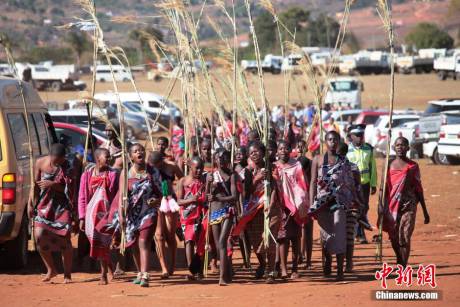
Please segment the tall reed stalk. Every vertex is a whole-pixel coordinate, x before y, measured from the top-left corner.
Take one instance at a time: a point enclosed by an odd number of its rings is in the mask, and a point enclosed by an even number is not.
[[[377,248],[376,249],[376,257],[378,261],[382,262],[383,258],[383,239],[382,235],[383,227],[383,214],[385,211],[387,206],[386,197],[386,187],[388,178],[389,160],[391,142],[394,104],[395,82],[395,64],[394,41],[394,29],[392,19],[392,9],[390,1],[386,0],[378,0],[377,6],[377,10],[384,26],[387,35],[390,52],[390,80],[389,103],[389,126],[387,138],[386,152],[384,172],[382,173],[383,179],[382,184],[380,187],[380,203],[383,204],[383,210],[379,210],[378,221],[379,227]]]

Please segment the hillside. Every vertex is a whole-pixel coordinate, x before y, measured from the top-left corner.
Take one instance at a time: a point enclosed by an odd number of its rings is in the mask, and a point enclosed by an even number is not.
[[[6,32],[13,40],[20,49],[25,50],[34,46],[62,46],[66,31],[57,29],[56,26],[75,21],[75,17],[84,17],[80,8],[75,0],[1,0],[0,5],[0,32]],[[129,31],[150,24],[160,29],[168,40],[167,26],[158,16],[158,12],[154,5],[159,1],[149,0],[96,0],[98,14],[104,29],[106,38],[110,43],[125,46],[133,45],[128,36]],[[402,40],[404,36],[417,22],[424,21],[437,22],[441,27],[449,29],[454,37],[460,24],[460,18],[447,18],[449,0],[421,2],[399,0],[392,3],[404,3],[394,5],[394,17],[397,28],[396,32],[398,39]],[[354,32],[363,47],[379,47],[384,44],[384,34],[380,25],[380,21],[375,11],[375,0],[358,0],[354,3],[349,29]],[[300,6],[311,11],[313,15],[324,12],[339,19],[343,6],[343,0],[272,0],[277,10],[281,11],[291,6]],[[248,31],[248,23],[243,0],[237,0],[236,12],[240,34]],[[213,2],[208,0],[204,12],[204,16],[208,16],[221,23],[226,23],[226,19],[216,6],[208,5]],[[204,40],[211,38],[215,35],[210,27],[206,25],[206,17],[200,28],[200,37]],[[199,12],[203,0],[191,0],[193,12]],[[116,23],[113,19],[122,16],[130,16],[131,23]],[[259,1],[253,1],[255,17],[263,9],[255,3]],[[228,5],[232,2],[227,0]]]

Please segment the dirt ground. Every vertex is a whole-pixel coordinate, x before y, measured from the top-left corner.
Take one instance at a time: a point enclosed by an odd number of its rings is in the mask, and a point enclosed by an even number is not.
[[[0,272],[0,306],[68,306],[77,304],[81,306],[181,306],[191,305],[212,306],[270,306],[274,305],[295,306],[315,305],[326,306],[350,305],[357,306],[407,304],[403,302],[378,302],[371,299],[372,290],[380,290],[380,282],[374,279],[375,271],[382,267],[375,259],[375,244],[356,245],[355,273],[346,274],[346,282],[337,283],[331,278],[327,279],[322,277],[319,244],[316,239],[313,255],[313,269],[308,271],[301,269],[301,279],[267,286],[264,282],[252,280],[250,271],[241,268],[241,258],[237,256],[235,266],[237,270],[234,283],[226,287],[218,287],[216,274],[201,282],[189,282],[185,280],[186,270],[180,269],[169,281],[159,281],[159,271],[152,271],[151,288],[145,289],[131,284],[128,277],[133,277],[132,271],[126,279],[114,281],[107,286],[97,286],[97,272],[90,273],[74,272],[72,284],[62,284],[63,276],[59,275],[52,283],[42,283],[40,273],[44,273],[44,268],[35,253],[29,268],[16,272]],[[431,217],[431,223],[423,226],[423,217],[420,210],[413,238],[410,263],[416,268],[419,264],[436,264],[437,268],[436,274],[437,290],[442,291],[442,300],[434,303],[438,305],[459,306],[460,298],[458,287],[460,280],[460,203],[456,194],[459,188],[460,166],[441,166],[433,165],[426,160],[420,160],[422,176],[427,204]],[[384,240],[384,260],[392,265],[395,261],[389,242]],[[370,215],[372,223],[376,221],[376,197],[372,197]],[[389,288],[400,289],[394,285],[394,280],[389,280]],[[409,289],[419,290],[428,288],[412,285]],[[315,223],[314,238],[318,239],[318,227]],[[380,166],[383,160],[378,160]]]
[[[439,81],[435,74],[405,75],[397,74],[395,80],[395,108],[400,109],[410,108],[424,110],[426,106],[426,102],[433,99],[448,98],[460,98],[460,81],[451,80]],[[363,108],[376,107],[384,108],[388,105],[389,95],[389,75],[373,75],[360,77],[364,84],[364,90],[362,98]],[[271,105],[284,104],[284,88],[282,75],[264,74],[266,95]],[[304,77],[297,75],[290,83],[290,103],[297,103],[301,102],[307,103],[313,100],[312,91],[302,85],[306,84]],[[170,79],[164,79],[159,82],[150,81],[143,75],[136,75],[136,84],[139,90],[153,92],[166,96],[169,88]],[[45,101],[64,102],[70,99],[75,99],[88,96],[88,92],[41,92],[40,96]],[[216,91],[220,102],[231,105],[231,96],[221,82],[216,82]],[[254,75],[247,76],[250,91],[258,104],[259,102],[258,81]],[[180,102],[180,81],[175,84],[170,99],[176,102]],[[97,83],[96,92],[104,92],[113,89],[112,83]],[[134,91],[130,82],[118,83],[119,91]],[[81,79],[86,82],[89,88],[91,83],[88,76]],[[221,78],[216,71],[213,76]]]

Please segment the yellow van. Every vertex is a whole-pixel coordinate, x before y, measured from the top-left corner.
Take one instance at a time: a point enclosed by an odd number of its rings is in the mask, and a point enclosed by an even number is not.
[[[29,224],[26,211],[30,187],[30,175],[28,138],[24,113],[23,103],[20,92],[19,84],[15,79],[0,77],[0,190],[0,265],[10,269],[24,267],[27,262],[28,241],[30,236]],[[31,85],[23,82],[24,93],[28,111],[28,119],[31,137],[34,161],[39,157],[47,155],[49,151],[49,146],[56,141],[56,135],[47,108]]]

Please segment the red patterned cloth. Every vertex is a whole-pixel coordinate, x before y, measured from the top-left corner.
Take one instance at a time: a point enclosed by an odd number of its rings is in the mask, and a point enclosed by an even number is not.
[[[198,202],[191,204],[187,206],[181,206],[180,211],[180,218],[182,229],[184,233],[185,241],[192,241],[196,243],[202,230],[201,226],[203,218],[204,213],[203,205],[205,196],[204,189],[204,184],[200,179],[195,179],[188,185],[184,186],[184,199],[196,196],[199,198]]]
[[[179,158],[183,155],[184,151],[184,139],[185,133],[184,129],[176,125],[175,125],[172,130],[171,147],[174,158],[176,162],[177,162]]]
[[[59,192],[51,188],[43,189],[41,190],[35,211],[34,223],[35,227],[42,228],[60,236],[66,236],[70,234],[71,229],[73,205],[72,202],[73,196],[72,181],[70,175],[70,166],[67,160],[63,165],[59,166],[53,174],[46,173],[42,173],[41,180],[49,180],[65,187],[65,192]]]
[[[248,223],[253,220],[259,211],[259,210],[263,208],[266,200],[264,182],[260,181],[257,185],[254,190],[250,196],[249,200],[243,203],[243,212],[241,217],[232,232],[232,236],[238,236],[245,228]],[[248,163],[250,160],[248,158]]]
[[[276,182],[277,190],[278,194],[282,201],[282,205],[290,211],[290,214],[299,225],[304,224],[307,220],[307,216],[309,208],[309,202],[308,185],[306,182],[301,164],[295,160],[291,159],[286,163],[276,162],[273,174],[274,181]]]
[[[423,189],[421,183],[419,166],[416,162],[409,160],[408,164],[404,169],[400,170],[390,168],[388,172],[388,176],[386,188],[386,207],[383,211],[383,230],[388,233],[391,239],[395,234],[396,228],[399,215],[406,211],[414,210],[419,200],[419,195],[423,193]]]
[[[85,233],[90,243],[90,257],[106,261],[110,261],[109,251],[110,253],[110,244],[112,240],[111,234],[98,231],[98,227],[100,229],[107,224],[107,219],[110,208],[110,204],[107,191],[109,185],[107,172],[105,172],[99,176],[91,175],[89,186],[91,196],[86,208],[85,225]]]

